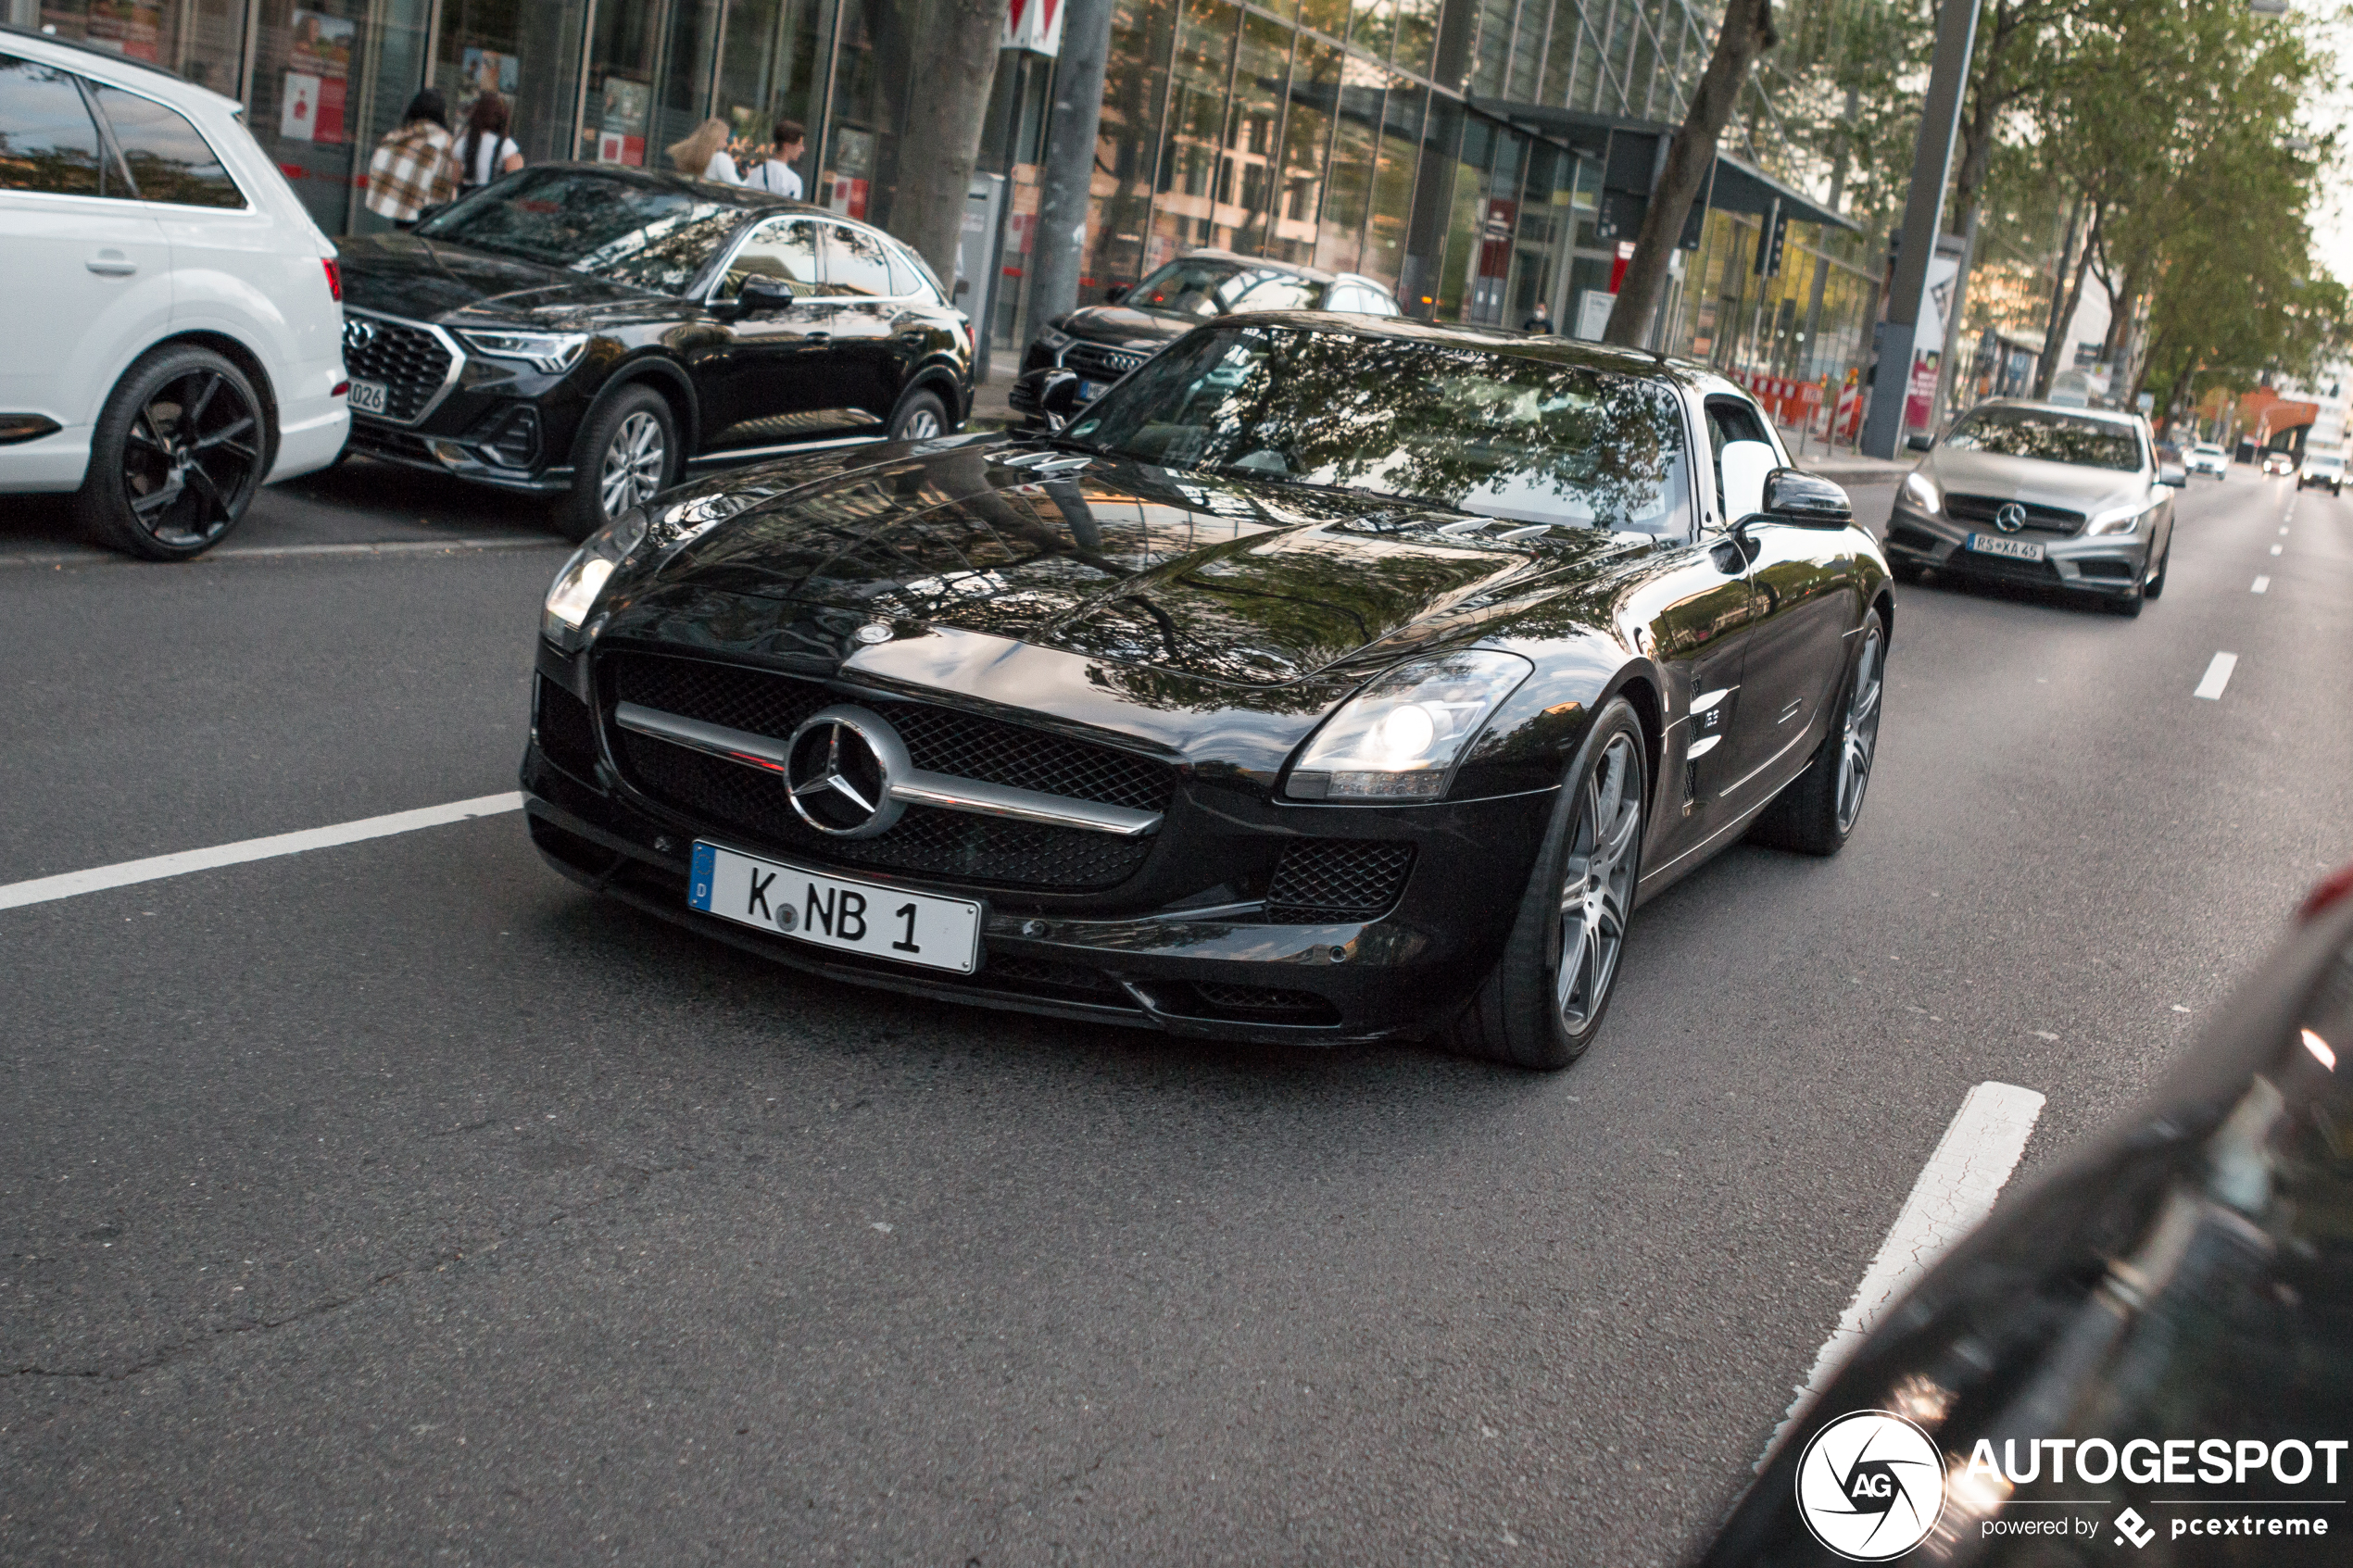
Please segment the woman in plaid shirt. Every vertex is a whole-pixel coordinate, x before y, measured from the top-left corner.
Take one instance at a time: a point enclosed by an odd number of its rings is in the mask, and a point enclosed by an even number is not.
[[[454,139],[447,127],[445,98],[439,89],[426,88],[411,98],[400,128],[384,136],[371,160],[366,207],[406,230],[422,208],[450,201],[457,192],[459,171],[453,152]]]

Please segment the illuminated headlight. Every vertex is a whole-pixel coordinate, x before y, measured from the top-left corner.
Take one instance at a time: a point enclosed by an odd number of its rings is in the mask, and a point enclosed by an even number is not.
[[[2142,515],[2140,508],[2128,507],[2101,513],[2093,517],[2085,530],[2086,535],[2101,535],[2129,533],[2134,530]]]
[[[1915,472],[1906,475],[1902,486],[1902,496],[1913,506],[1932,514],[1940,510],[1941,495],[1934,482],[1919,472]]]
[[[540,370],[553,372],[567,369],[580,358],[588,342],[588,334],[461,330],[458,334],[472,348],[486,356],[527,361]]]
[[[568,560],[552,583],[543,603],[542,636],[560,648],[572,652],[582,644],[581,633],[606,583],[646,536],[649,523],[642,508],[633,508],[595,533]]]
[[[1383,673],[1341,707],[1315,736],[1290,775],[1285,792],[1290,798],[1319,800],[1416,801],[1441,798],[1461,757],[1499,704],[1529,676],[1533,665],[1518,656],[1492,650],[1477,650],[1409,662]]]

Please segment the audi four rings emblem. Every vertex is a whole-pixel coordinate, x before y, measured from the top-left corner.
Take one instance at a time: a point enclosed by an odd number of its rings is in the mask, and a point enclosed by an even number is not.
[[[803,721],[788,741],[784,773],[793,811],[808,825],[833,837],[860,838],[880,834],[897,822],[906,805],[893,790],[912,770],[903,741],[883,717],[856,705],[834,705]]]
[[[2017,533],[2023,527],[2027,520],[2027,512],[2023,506],[2015,502],[2003,504],[1996,511],[1994,520],[1997,527],[2006,533]]]
[[[363,350],[372,343],[377,334],[375,323],[360,318],[346,318],[344,325],[343,339],[346,349],[351,351]]]

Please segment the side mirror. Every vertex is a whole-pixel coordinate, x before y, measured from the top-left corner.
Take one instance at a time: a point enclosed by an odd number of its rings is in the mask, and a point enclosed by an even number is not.
[[[1914,433],[1907,437],[1906,444],[1907,450],[1925,452],[1932,449],[1934,437],[1925,433]]]
[[[443,202],[427,205],[420,207],[409,226],[412,229],[436,217],[447,210],[454,203]]]
[[[962,299],[971,292],[971,280],[960,277],[955,280],[951,293],[951,299]]]
[[[754,273],[745,279],[734,302],[737,315],[749,315],[766,310],[788,308],[794,302],[795,296],[788,282],[784,280],[764,274]]]
[[[1105,290],[1102,301],[1107,304],[1115,304],[1125,299],[1129,292],[1129,285],[1114,284]]]
[[[1079,378],[1075,372],[1056,367],[1042,367],[1018,376],[1007,398],[1013,411],[1026,416],[1032,425],[1042,424],[1051,431],[1060,431],[1076,414],[1081,407],[1078,396]]]
[[[2159,485],[2183,489],[2187,484],[2187,472],[2184,466],[2174,463],[2160,463],[2158,471],[2158,482]]]
[[[1765,478],[1762,511],[1771,518],[1806,527],[1842,530],[1853,521],[1851,500],[1843,487],[1824,478],[1786,467],[1776,469]]]
[[[1718,455],[1718,462],[1727,526],[1736,526],[1743,520],[1765,509],[1765,488],[1768,476],[1780,468],[1781,458],[1769,443],[1760,440],[1743,440],[1727,443]]]

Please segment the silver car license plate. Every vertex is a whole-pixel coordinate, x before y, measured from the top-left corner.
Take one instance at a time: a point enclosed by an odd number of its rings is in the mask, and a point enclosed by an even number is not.
[[[977,901],[922,895],[761,859],[698,841],[694,847],[687,902],[694,909],[804,942],[905,963],[969,974],[976,968],[983,910]]]
[[[2021,560],[2041,562],[2046,558],[2045,546],[2038,542],[2013,539],[1971,533],[1967,541],[1969,549],[1976,552]]]
[[[348,386],[348,403],[352,411],[384,415],[387,407],[387,387],[383,383],[353,378]]]

